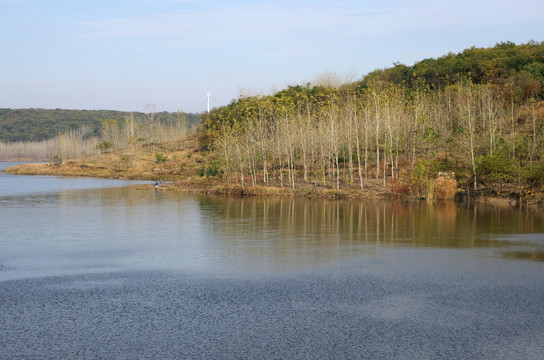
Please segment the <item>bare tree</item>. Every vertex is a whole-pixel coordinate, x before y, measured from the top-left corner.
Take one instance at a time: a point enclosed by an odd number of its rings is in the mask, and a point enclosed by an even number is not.
[[[457,84],[457,106],[459,130],[457,138],[459,142],[462,152],[466,155],[465,159],[468,159],[472,172],[474,190],[477,190],[476,156],[479,145],[480,125],[478,121],[478,116],[476,104],[478,95],[478,90],[474,84],[471,81]]]

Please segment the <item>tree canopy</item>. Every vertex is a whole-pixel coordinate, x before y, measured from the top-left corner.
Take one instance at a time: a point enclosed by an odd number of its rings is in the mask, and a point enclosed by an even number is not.
[[[373,81],[385,81],[404,85],[410,88],[421,86],[426,86],[432,89],[443,88],[462,79],[469,79],[476,84],[493,83],[501,85],[510,84],[518,101],[522,101],[526,97],[535,95],[542,96],[542,87],[544,83],[544,42],[531,41],[526,44],[517,45],[512,42],[501,42],[490,48],[480,48],[472,47],[457,54],[449,53],[438,58],[430,58],[419,61],[412,66],[396,63],[390,68],[375,70],[364,77],[359,85],[364,86]]]

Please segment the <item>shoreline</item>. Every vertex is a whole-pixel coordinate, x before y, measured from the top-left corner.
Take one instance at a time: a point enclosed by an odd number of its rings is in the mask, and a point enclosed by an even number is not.
[[[250,183],[243,185],[199,176],[194,172],[178,169],[173,171],[149,161],[145,166],[140,165],[132,167],[110,166],[106,163],[86,160],[68,160],[62,163],[49,162],[45,163],[25,163],[6,168],[5,172],[16,175],[42,175],[86,177],[127,180],[143,180],[152,181],[161,180],[170,182],[160,187],[164,190],[180,192],[242,197],[248,196],[263,197],[277,196],[282,197],[301,197],[334,200],[350,199],[367,200],[410,200],[433,201],[465,201],[490,204],[496,206],[534,206],[539,207],[543,206],[544,193],[537,193],[523,194],[500,196],[484,189],[471,198],[467,198],[467,194],[457,192],[455,199],[447,200],[418,198],[414,195],[396,195],[392,193],[391,186],[383,186],[383,179],[368,178],[363,185],[363,190],[358,186],[352,185],[344,186],[339,189],[308,183],[296,184],[295,188],[288,186],[266,186],[259,184],[254,185]]]
[[[383,185],[383,179],[367,179],[364,185],[364,190],[354,186],[338,189],[310,184],[298,184],[294,188],[286,186],[268,186],[247,184],[245,185],[230,183],[217,179],[212,179],[181,171],[170,172],[159,166],[152,166],[145,168],[123,168],[107,166],[103,164],[84,163],[78,160],[70,160],[63,163],[29,163],[17,165],[4,169],[8,173],[16,175],[42,175],[88,177],[130,180],[144,180],[153,181],[160,180],[172,182],[163,185],[161,189],[183,192],[233,196],[277,196],[334,199],[381,199],[398,198],[391,194],[390,189]]]
[[[124,167],[108,162],[104,157],[94,158],[67,160],[63,162],[35,163],[27,163],[13,166],[5,169],[6,172],[17,175],[45,175],[102,178],[126,180],[144,180],[153,181],[160,180],[170,182],[160,187],[164,190],[181,192],[241,197],[248,196],[257,196],[302,197],[334,200],[347,199],[390,200],[402,199],[411,200],[415,197],[405,195],[399,196],[391,194],[391,185],[383,186],[383,179],[367,178],[363,185],[363,190],[357,185],[341,186],[339,190],[335,188],[311,183],[297,183],[295,187],[276,184],[267,186],[260,184],[252,185],[250,181],[244,185],[236,183],[230,183],[219,179],[199,176],[197,171],[192,171],[188,166],[183,170],[173,169],[169,166],[157,164],[152,161],[146,161],[144,166],[140,160],[134,167]]]

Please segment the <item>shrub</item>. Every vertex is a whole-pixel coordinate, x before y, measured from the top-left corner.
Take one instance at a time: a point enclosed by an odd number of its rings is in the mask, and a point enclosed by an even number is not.
[[[210,161],[208,165],[206,166],[203,165],[199,171],[199,176],[204,177],[204,176],[209,177],[215,177],[220,173],[219,169],[219,165],[218,161]]]
[[[455,178],[455,174],[452,172],[440,172],[437,178],[434,182],[434,190],[433,195],[435,199],[439,199],[448,200],[454,199],[458,188],[458,184]]]
[[[113,147],[113,143],[108,141],[103,140],[96,145],[96,149],[100,150],[101,152],[105,152]]]
[[[161,153],[156,153],[155,156],[156,162],[159,163],[163,163],[167,161],[168,159],[169,158]]]
[[[477,161],[476,172],[483,181],[487,181],[492,183],[507,182],[511,182],[515,180],[517,172],[517,167],[510,158],[500,155],[488,155],[484,156],[480,156]]]
[[[438,172],[439,165],[436,161],[428,160],[424,160],[416,164],[410,175],[411,189],[412,193],[419,197],[424,197],[428,196],[430,188],[432,187],[432,177]]]
[[[411,192],[410,184],[404,183],[400,181],[400,180],[396,178],[393,178],[390,180],[391,184],[391,191],[393,195],[407,195]]]
[[[216,161],[210,161],[210,162],[207,168],[206,175],[208,177],[212,176],[214,177],[218,175],[219,171],[219,163]]]
[[[522,172],[522,176],[525,182],[529,185],[533,187],[539,187],[544,185],[544,164],[535,165],[528,167],[524,168]]]

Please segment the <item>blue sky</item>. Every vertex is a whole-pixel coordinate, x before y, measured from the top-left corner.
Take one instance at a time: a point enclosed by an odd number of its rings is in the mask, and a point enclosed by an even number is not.
[[[0,108],[30,108],[105,109],[145,112],[146,104],[155,104],[158,111],[175,111],[200,112],[206,110],[206,92],[213,93],[212,106],[225,105],[241,94],[266,94],[290,85],[307,83],[326,73],[335,72],[341,79],[356,80],[375,69],[389,67],[396,61],[409,65],[428,57],[438,57],[449,52],[459,52],[468,47],[489,47],[503,41],[519,43],[544,40],[544,0],[458,0],[453,2],[424,0],[390,1],[276,1],[116,0],[0,0]]]

